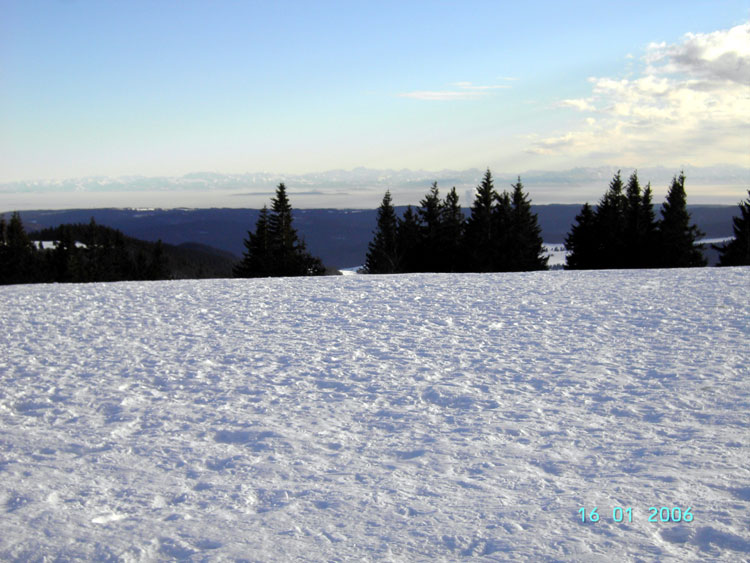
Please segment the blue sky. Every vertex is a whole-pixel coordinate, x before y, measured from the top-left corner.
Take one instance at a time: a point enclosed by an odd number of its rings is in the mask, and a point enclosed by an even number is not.
[[[583,166],[750,166],[750,86],[749,1],[695,2],[317,2],[17,1],[0,0],[0,182],[120,175],[177,176],[202,170],[233,174],[262,171],[297,174],[358,167],[425,170],[491,168],[505,171],[562,170]]]

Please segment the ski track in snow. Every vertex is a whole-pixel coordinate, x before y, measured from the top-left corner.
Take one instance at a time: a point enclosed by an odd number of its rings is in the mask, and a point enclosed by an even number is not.
[[[549,273],[484,275],[418,275],[16,286],[0,287],[0,559],[15,561],[72,560],[285,560],[318,561],[389,560],[667,561],[750,560],[750,268]],[[648,522],[648,506],[692,507],[694,522]],[[611,512],[614,506],[633,507],[633,523],[614,523]],[[581,524],[579,509],[598,507],[600,522]]]

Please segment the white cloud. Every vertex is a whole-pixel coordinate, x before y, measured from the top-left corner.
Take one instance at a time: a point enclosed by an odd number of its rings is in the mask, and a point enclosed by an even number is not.
[[[676,45],[656,44],[649,45],[645,59],[654,73],[684,73],[692,76],[711,80],[730,81],[748,86],[750,82],[750,24],[743,24],[727,30],[704,34],[686,34],[684,42]]]
[[[457,90],[419,91],[398,94],[401,97],[421,100],[440,101],[474,99],[488,95],[493,90],[510,88],[510,85],[476,85],[470,82],[463,82],[450,83],[450,86],[457,88]]]
[[[533,154],[581,156],[611,154],[641,165],[689,162],[698,165],[725,163],[748,165],[748,131],[750,127],[750,23],[730,29],[706,34],[687,34],[680,44],[650,44],[646,50],[640,74],[634,78],[599,77],[590,79],[592,86],[591,96],[585,98],[564,100],[557,105],[594,115],[596,119],[590,117],[573,130],[548,137],[531,139],[528,151]]]

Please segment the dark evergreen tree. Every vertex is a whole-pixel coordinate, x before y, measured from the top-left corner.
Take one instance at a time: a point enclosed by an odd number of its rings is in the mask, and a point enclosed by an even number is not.
[[[233,270],[233,275],[240,278],[257,277],[264,277],[271,276],[273,271],[272,257],[269,229],[268,208],[264,205],[260,212],[258,219],[255,226],[255,231],[248,231],[248,238],[244,240],[245,251],[243,255],[243,259],[240,263],[236,264]]]
[[[394,273],[398,271],[397,227],[397,219],[390,192],[386,192],[377,213],[377,222],[373,240],[369,244],[364,268],[366,272],[371,274]]]
[[[626,219],[623,240],[623,258],[622,267],[629,268],[641,268],[650,267],[654,262],[653,256],[654,252],[656,223],[654,217],[650,184],[642,192],[636,172],[633,172],[628,181],[626,192]]]
[[[419,272],[437,272],[443,270],[443,256],[442,207],[437,182],[433,182],[429,192],[420,203],[420,207],[417,211],[419,226],[418,254],[416,267]]]
[[[733,218],[733,229],[734,239],[723,246],[714,246],[720,253],[720,257],[719,266],[745,266],[750,265],[750,190],[748,190],[748,200],[739,203],[740,215]]]
[[[139,248],[136,253],[134,261],[134,276],[136,280],[147,280],[148,265],[148,261],[145,254],[143,249]],[[75,270],[75,264],[74,266],[74,272]]]
[[[641,223],[642,217],[642,193],[636,170],[635,170],[628,180],[626,191],[626,222],[624,236],[625,247],[624,251],[623,262],[624,267],[629,268],[636,268],[641,266],[643,240]]]
[[[494,271],[495,242],[493,224],[493,206],[497,197],[491,173],[488,168],[482,181],[476,188],[475,199],[471,208],[471,215],[466,223],[465,250],[468,261],[467,267],[469,271],[484,272]]]
[[[10,257],[11,252],[8,246],[7,237],[7,224],[4,215],[0,217],[0,284],[7,284],[12,283],[11,280]]]
[[[593,269],[598,268],[598,250],[596,217],[593,208],[586,202],[575,219],[576,222],[567,236],[565,242],[565,247],[568,253],[567,255],[565,268],[573,270],[584,269]]]
[[[619,170],[611,182],[607,191],[600,202],[595,213],[597,236],[597,262],[600,268],[622,268],[625,264],[626,247],[625,240],[627,221],[627,199],[623,192],[623,184]]]
[[[9,222],[1,227],[3,232],[3,240],[0,246],[0,284],[31,283],[39,281],[39,268],[38,251],[26,233],[19,213],[14,211]]]
[[[701,247],[696,245],[696,240],[703,235],[695,224],[691,225],[686,203],[687,198],[684,186],[685,180],[684,173],[680,172],[679,177],[674,177],[666,200],[662,206],[661,213],[662,217],[658,224],[659,257],[658,266],[671,268],[705,266],[706,262]]]
[[[512,206],[510,214],[510,223],[507,236],[508,262],[502,270],[506,271],[527,271],[547,269],[547,256],[545,255],[543,239],[536,214],[532,213],[530,200],[524,192],[520,177],[518,177],[517,183],[512,185],[513,191],[510,198]]]
[[[423,260],[420,247],[420,227],[417,219],[417,215],[411,206],[407,206],[405,211],[403,217],[398,220],[396,245],[398,258],[396,272],[417,272],[422,271]]]
[[[644,190],[641,200],[640,213],[640,229],[641,267],[651,268],[655,265],[657,252],[657,224],[655,218],[652,200],[652,190],[649,182]]]
[[[168,278],[168,270],[165,259],[162,240],[160,238],[152,249],[151,255],[148,264],[146,274],[148,280],[162,280]]]
[[[293,220],[292,208],[287,195],[285,184],[280,183],[272,200],[270,215],[265,207],[259,218],[255,233],[249,233],[245,243],[246,251],[242,261],[234,270],[234,276],[241,277],[290,276],[322,275],[325,271],[320,259],[311,255],[307,250],[304,241],[300,240],[292,224]]]
[[[440,271],[449,272],[458,272],[464,269],[464,259],[462,253],[462,241],[464,229],[464,215],[459,204],[459,197],[454,186],[446,197],[441,207],[441,231],[440,235],[441,247],[439,254],[441,258]]]
[[[113,274],[113,280],[132,280],[134,277],[134,268],[133,263],[128,252],[127,245],[124,235],[118,230],[113,233],[111,240],[111,250],[109,257],[111,264],[110,269]],[[161,239],[158,241],[160,257],[159,260],[159,265],[156,271],[159,276],[152,279],[165,279],[170,277],[166,260],[163,254],[163,249]]]
[[[509,271],[514,270],[512,266],[514,249],[512,248],[513,242],[513,230],[514,226],[513,207],[510,196],[506,190],[501,194],[496,194],[496,201],[492,211],[492,231],[493,235],[492,250],[493,254],[492,261],[492,271]]]
[[[296,231],[292,226],[292,208],[287,195],[284,183],[280,183],[277,189],[276,194],[271,203],[271,213],[269,217],[268,226],[273,259],[273,275],[283,276],[288,275],[298,275],[296,265],[299,248],[299,242]]]

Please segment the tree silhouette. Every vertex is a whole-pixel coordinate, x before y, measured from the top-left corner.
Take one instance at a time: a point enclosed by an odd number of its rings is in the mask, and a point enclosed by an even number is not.
[[[311,255],[307,250],[304,241],[300,240],[292,224],[293,220],[292,208],[286,192],[285,183],[279,183],[276,194],[271,203],[271,212],[264,206],[257,221],[255,232],[248,232],[248,237],[244,242],[246,250],[241,261],[233,270],[234,277],[304,276],[311,275],[322,275],[325,271],[320,259]]]
[[[589,203],[585,203],[580,212],[575,218],[576,222],[567,236],[565,242],[565,247],[568,253],[567,255],[565,269],[593,269],[598,268],[598,253],[596,216],[592,208]]]
[[[733,227],[734,239],[721,247],[714,246],[720,253],[720,257],[719,266],[737,266],[750,265],[750,190],[748,190],[748,196],[747,200],[738,204],[740,209],[740,216],[733,217]]]
[[[459,197],[454,186],[447,195],[441,207],[440,234],[440,248],[438,252],[440,259],[440,271],[451,272],[463,271],[464,267],[464,258],[462,254],[462,242],[464,231],[464,215],[459,204]]]
[[[369,243],[365,266],[365,271],[372,274],[393,273],[398,270],[397,229],[397,219],[393,205],[390,191],[386,191],[377,213],[377,222],[373,240]]]
[[[647,256],[650,248],[654,241],[652,240],[655,224],[653,213],[650,202],[650,186],[646,188],[646,192],[642,192],[637,174],[634,170],[629,179],[626,188],[625,228],[623,235],[624,244],[622,265],[626,268],[636,268],[648,266]],[[648,205],[644,201],[648,199]]]
[[[38,281],[39,271],[39,266],[37,258],[37,250],[26,233],[19,212],[13,212],[10,220],[6,225],[4,218],[0,227],[0,284],[28,283]]]
[[[429,192],[420,202],[420,207],[417,211],[419,226],[418,261],[416,265],[418,271],[427,272],[437,272],[442,270],[441,258],[442,242],[442,203],[439,196],[437,182],[433,182]]]
[[[466,225],[465,247],[469,271],[486,272],[494,271],[495,242],[493,224],[493,207],[497,197],[491,173],[488,168],[481,182],[477,187],[474,201],[471,208],[471,213]]]
[[[248,231],[248,238],[244,240],[245,251],[241,262],[235,265],[233,271],[233,275],[240,278],[255,277],[265,277],[273,275],[272,255],[268,222],[268,209],[265,204],[260,212],[258,219],[255,226],[255,231]]]
[[[507,245],[509,261],[502,270],[515,271],[522,271],[543,270],[547,268],[547,259],[545,255],[543,239],[536,214],[532,213],[530,201],[524,192],[520,177],[518,177],[517,183],[512,185],[513,191],[510,197],[511,203],[510,223],[507,237],[509,241]]]
[[[684,186],[685,180],[684,172],[674,177],[666,200],[662,206],[661,213],[662,217],[658,224],[659,256],[658,267],[686,267],[705,266],[706,262],[701,247],[696,246],[696,240],[704,235],[694,224],[690,225],[690,216],[687,211],[686,202],[687,198]]]
[[[421,235],[420,228],[416,214],[411,206],[407,206],[403,216],[398,219],[397,226],[396,246],[398,258],[396,272],[420,272],[423,261],[420,247]]]

